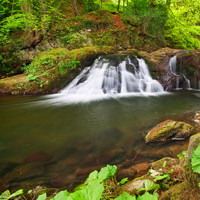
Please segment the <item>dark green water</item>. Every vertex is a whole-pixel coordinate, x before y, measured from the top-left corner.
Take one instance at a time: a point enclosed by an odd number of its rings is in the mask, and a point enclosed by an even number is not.
[[[110,99],[84,104],[64,105],[56,106],[45,104],[40,105],[37,101],[45,101],[45,97],[20,96],[22,97],[10,97],[0,96],[0,164],[4,163],[11,165],[20,166],[29,163],[38,163],[44,167],[42,173],[34,177],[26,177],[27,180],[37,178],[41,178],[45,177],[45,183],[52,184],[51,177],[65,174],[74,174],[77,169],[86,167],[103,165],[108,162],[115,163],[113,159],[102,159],[103,156],[117,149],[125,155],[128,152],[138,150],[143,142],[143,135],[147,130],[163,120],[170,118],[172,119],[179,115],[189,111],[194,111],[200,108],[200,96],[199,92],[185,91],[180,91],[169,95],[149,97],[134,97],[115,99]],[[3,169],[0,174],[3,179],[7,173],[11,173],[13,169]],[[45,158],[34,158],[29,159],[31,155],[38,155],[43,153]],[[75,161],[66,161],[70,157],[75,158]],[[60,165],[66,162],[69,166]],[[16,180],[15,185],[21,182]],[[87,158],[91,156],[91,161]]]

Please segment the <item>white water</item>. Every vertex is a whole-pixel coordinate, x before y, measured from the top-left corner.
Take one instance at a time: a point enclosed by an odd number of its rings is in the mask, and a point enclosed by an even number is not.
[[[185,74],[184,76],[184,74],[180,72],[178,74],[176,67],[177,69],[177,55],[176,55],[172,57],[169,62],[169,68],[171,72],[176,78],[176,85],[175,89],[178,90],[183,89],[181,88],[180,87],[180,82],[179,80],[182,76],[185,80],[185,85],[186,83],[185,88],[187,89],[191,89],[191,86],[189,78],[188,80]]]
[[[164,94],[163,86],[157,81],[152,78],[149,72],[147,65],[143,59],[135,58],[138,63],[138,67],[133,63],[129,57],[127,57],[116,65],[112,65],[109,59],[99,57],[99,58],[95,60],[94,64],[90,67],[85,68],[68,86],[61,90],[59,94],[51,95],[51,97],[56,97],[50,100],[52,103],[67,102],[72,102],[70,103],[79,102],[85,102],[100,99],[111,98],[115,98],[134,95],[139,96],[144,95],[144,96]],[[127,68],[128,65],[129,71]]]

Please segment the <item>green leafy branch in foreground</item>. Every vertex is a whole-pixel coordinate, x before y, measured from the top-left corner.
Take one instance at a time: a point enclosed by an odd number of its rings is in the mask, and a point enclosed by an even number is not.
[[[158,200],[157,192],[156,194],[155,191],[158,191],[159,185],[152,182],[153,181],[147,180],[145,183],[145,188],[141,188],[139,192],[144,191],[145,191],[145,193],[136,197],[135,195],[131,195],[127,193],[124,193],[117,197],[118,198],[113,197],[113,198],[109,197],[109,195],[106,195],[106,181],[111,178],[113,179],[116,185],[120,185],[125,183],[127,180],[127,178],[122,179],[121,181],[117,183],[115,176],[117,171],[117,167],[115,165],[111,166],[112,165],[106,165],[108,166],[102,168],[99,172],[96,170],[90,173],[90,174],[84,183],[76,187],[73,193],[70,193],[66,190],[61,191],[57,193],[54,197],[47,197],[47,196],[46,192],[38,196],[37,200],[44,200],[48,199],[53,200],[101,200],[107,199],[124,200]],[[9,190],[8,190],[1,194],[0,199],[1,200],[7,200],[13,198],[17,196],[22,195],[23,198],[26,199],[23,195],[23,190],[19,190],[16,192],[12,194],[10,194]],[[149,193],[151,190],[155,193],[153,194]]]

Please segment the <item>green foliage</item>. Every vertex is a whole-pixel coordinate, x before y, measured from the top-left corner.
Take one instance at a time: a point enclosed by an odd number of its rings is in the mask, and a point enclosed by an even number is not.
[[[196,49],[200,47],[200,43],[199,39],[200,35],[200,24],[199,26],[200,20],[200,0],[183,0],[177,1],[173,0],[171,6],[170,5],[169,19],[167,23],[167,28],[166,35],[171,42],[174,43],[177,48],[192,49]]]
[[[155,184],[155,183],[149,180],[146,180],[145,183],[145,188],[139,188],[138,193],[140,193],[142,191],[148,192],[149,191],[157,191],[160,187],[160,185],[159,184]]]
[[[122,194],[118,197],[114,199],[116,200],[136,200],[136,198],[134,194],[133,196],[125,192],[125,193]]]
[[[163,180],[161,181],[166,180],[170,180],[170,176],[169,173],[164,173],[159,176],[155,176],[154,181],[157,181],[155,182],[159,181]]]
[[[128,178],[124,178],[119,182],[118,181],[117,185],[121,185],[125,184],[128,180]]]
[[[185,161],[186,155],[187,155],[187,151],[182,151],[181,153],[176,156],[180,159],[179,160]]]
[[[191,159],[191,163],[193,171],[199,174],[200,174],[200,146],[199,146],[193,151]]]
[[[83,0],[83,5],[84,11],[85,13],[93,11],[95,11],[99,10],[99,5],[94,1],[96,0]]]
[[[155,195],[153,195],[151,194],[147,192],[137,198],[137,200],[158,200],[158,197]]]
[[[151,1],[147,0],[132,0],[126,10],[124,14],[126,20],[127,20],[134,26],[141,26],[144,33],[148,32],[150,34],[155,37],[157,37],[161,40],[164,36],[164,32],[165,24],[168,18],[166,4],[161,1],[156,2],[155,5],[151,5]]]
[[[21,189],[15,192],[16,193],[11,194],[9,190],[7,190],[0,195],[0,199],[3,200],[7,200],[18,196],[22,194],[23,194],[23,189]]]

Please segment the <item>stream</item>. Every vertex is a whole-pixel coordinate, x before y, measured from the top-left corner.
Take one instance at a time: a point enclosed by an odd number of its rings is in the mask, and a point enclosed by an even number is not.
[[[157,147],[148,147],[144,145],[144,137],[148,130],[160,122],[166,119],[176,119],[177,117],[185,119],[183,115],[199,109],[199,105],[200,95],[199,91],[186,90],[182,90],[155,96],[127,96],[119,98],[109,98],[85,103],[67,104],[54,104],[45,96],[1,96],[0,99],[0,159],[0,175],[5,187],[15,187],[31,181],[35,184],[46,184],[52,187],[62,187],[83,180],[88,174],[92,170],[108,164],[121,164],[129,159],[133,164],[139,162],[150,162],[160,156],[151,154]],[[151,148],[147,155],[139,157],[133,161],[137,151],[146,151]],[[16,176],[17,169],[21,174]],[[180,144],[180,151],[182,150]]]

